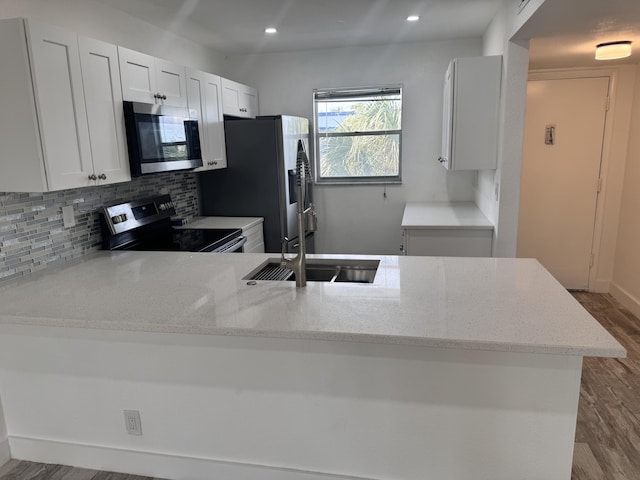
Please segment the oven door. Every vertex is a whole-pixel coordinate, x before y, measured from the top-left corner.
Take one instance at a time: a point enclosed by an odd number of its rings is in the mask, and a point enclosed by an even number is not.
[[[202,166],[201,150],[197,118],[190,118],[186,109],[134,102],[123,102],[129,155],[132,177],[152,173],[176,170],[192,169]]]
[[[243,253],[243,247],[247,241],[247,237],[243,236],[239,236],[226,244],[219,247],[212,251],[212,253]]]

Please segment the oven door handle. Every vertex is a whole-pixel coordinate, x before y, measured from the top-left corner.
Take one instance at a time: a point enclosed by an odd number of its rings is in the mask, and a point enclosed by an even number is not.
[[[241,236],[236,239],[235,243],[232,243],[230,247],[223,246],[218,249],[214,250],[214,253],[231,253],[236,252],[241,249],[246,242],[248,237]]]

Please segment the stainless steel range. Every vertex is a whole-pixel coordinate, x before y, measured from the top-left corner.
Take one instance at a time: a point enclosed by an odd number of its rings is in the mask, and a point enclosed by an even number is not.
[[[103,208],[101,215],[103,239],[103,248],[109,250],[175,251],[204,252],[219,253],[242,252],[242,247],[246,241],[241,229],[195,229],[185,228],[177,229],[172,227],[171,218],[176,214],[175,207],[169,195],[162,195],[153,197],[114,205]]]

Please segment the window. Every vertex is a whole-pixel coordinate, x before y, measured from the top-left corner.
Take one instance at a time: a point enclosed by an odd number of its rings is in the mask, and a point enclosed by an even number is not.
[[[402,87],[387,87],[314,90],[316,181],[320,183],[399,183],[401,179],[401,129]]]

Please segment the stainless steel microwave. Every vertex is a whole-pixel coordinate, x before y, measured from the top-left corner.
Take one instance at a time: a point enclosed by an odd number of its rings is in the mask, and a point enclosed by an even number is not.
[[[202,166],[201,151],[197,119],[189,116],[187,109],[167,106],[124,101],[124,113],[131,173],[134,177],[152,173],[196,168]]]

